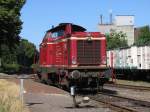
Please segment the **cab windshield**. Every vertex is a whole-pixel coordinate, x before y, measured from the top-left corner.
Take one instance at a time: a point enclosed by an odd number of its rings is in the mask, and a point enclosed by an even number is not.
[[[52,38],[54,38],[59,37],[64,35],[64,31],[62,30],[57,31],[52,33]]]

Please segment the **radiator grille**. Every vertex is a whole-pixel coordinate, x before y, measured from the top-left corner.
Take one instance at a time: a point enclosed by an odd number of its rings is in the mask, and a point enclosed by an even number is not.
[[[77,61],[79,65],[96,65],[100,64],[100,41],[98,40],[91,41],[83,40],[78,40],[77,43]]]

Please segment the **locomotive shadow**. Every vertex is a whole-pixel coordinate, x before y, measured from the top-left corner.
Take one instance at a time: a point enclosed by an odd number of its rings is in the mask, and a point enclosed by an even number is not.
[[[97,94],[97,90],[84,89],[80,90],[77,90],[76,92],[77,96],[78,94],[81,95],[93,95]]]

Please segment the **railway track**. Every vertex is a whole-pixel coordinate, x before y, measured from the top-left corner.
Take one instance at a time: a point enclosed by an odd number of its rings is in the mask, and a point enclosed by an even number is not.
[[[128,98],[123,97],[112,94],[102,93],[100,93],[96,95],[88,95],[91,99],[96,101],[104,105],[105,106],[107,106],[108,108],[112,108],[111,109],[116,111],[117,112],[150,112],[150,102],[144,101]],[[18,76],[16,75],[12,76],[6,75],[0,75],[0,79],[5,79],[18,78]],[[121,86],[124,88],[128,88],[128,86]],[[111,84],[107,85],[110,86],[110,85]],[[111,86],[113,86],[112,84]],[[116,86],[115,84],[114,86]],[[138,88],[140,88],[139,86]],[[133,89],[135,89],[134,87]]]
[[[108,87],[112,87],[123,88],[130,89],[141,90],[150,91],[150,87],[140,86],[129,85],[119,84],[105,84],[104,86]]]
[[[94,96],[90,95],[89,97],[93,100],[97,101],[101,103],[109,108],[110,108],[118,112],[150,112],[150,102],[138,100],[124,97],[119,96],[110,94],[102,93],[97,94],[99,95],[92,95]]]

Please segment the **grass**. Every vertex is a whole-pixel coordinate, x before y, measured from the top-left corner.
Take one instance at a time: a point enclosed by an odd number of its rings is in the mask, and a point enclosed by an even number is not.
[[[19,97],[19,86],[12,82],[9,82],[5,80],[1,79],[0,82],[0,112],[29,112],[28,109],[23,106]]]

